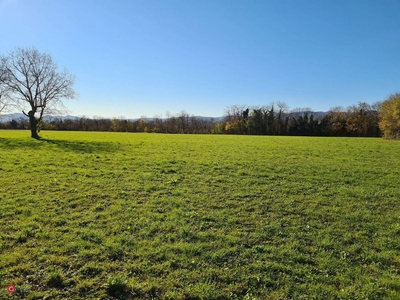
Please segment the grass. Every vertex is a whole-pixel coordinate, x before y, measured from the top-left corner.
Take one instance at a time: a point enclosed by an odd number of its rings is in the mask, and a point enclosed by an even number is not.
[[[0,131],[0,299],[400,299],[400,144],[379,139],[192,135],[177,135],[80,132],[43,132],[44,140],[30,139],[27,131]],[[17,287],[17,292],[11,295],[5,290],[10,283]]]

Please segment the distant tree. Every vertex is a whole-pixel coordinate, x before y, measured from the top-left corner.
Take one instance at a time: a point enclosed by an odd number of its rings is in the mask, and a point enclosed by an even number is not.
[[[272,135],[275,134],[274,126],[275,120],[274,104],[272,103],[269,109],[268,108],[264,114],[264,119],[265,121],[266,131],[268,135]]]
[[[183,110],[177,115],[177,119],[180,121],[178,123],[179,133],[188,133],[189,119],[190,117],[188,113],[184,110]]]
[[[214,123],[210,133],[217,134],[222,134],[224,131],[225,125],[224,121],[220,121],[222,122],[218,122]]]
[[[10,122],[10,127],[13,129],[17,129],[18,127],[18,122],[14,119],[13,118]]]
[[[226,133],[239,134],[243,134],[244,123],[243,120],[243,111],[246,115],[246,106],[233,105],[233,106],[227,108],[226,110],[224,120],[225,118],[225,127],[224,129]]]
[[[286,103],[279,101],[277,104],[278,108],[277,117],[276,115],[275,122],[275,130],[276,134],[280,135],[284,135],[287,134],[287,130],[289,118],[289,115],[287,114],[288,110],[288,106]]]
[[[249,120],[249,112],[250,112],[249,108],[247,108],[241,112],[242,115],[240,125],[240,133],[243,134],[248,134]]]
[[[249,122],[249,133],[258,135],[265,134],[266,132],[266,127],[264,126],[263,113],[261,108],[255,107],[254,106]]]
[[[323,123],[327,123],[326,130],[327,128],[326,133],[327,135],[338,136],[347,136],[346,125],[346,113],[342,107],[338,106],[339,107],[334,107],[329,110],[323,120]]]
[[[366,137],[377,136],[379,131],[378,122],[378,118],[376,108],[374,110],[374,105],[370,105],[364,102],[359,102],[358,105],[351,106],[347,109],[346,124],[346,129],[350,136],[361,136]]]
[[[162,115],[156,115],[153,117],[154,127],[153,131],[159,133],[164,132],[164,128],[163,127],[164,123],[163,125]]]
[[[226,121],[225,125],[224,130],[226,133],[238,134],[240,131],[240,120],[234,120],[230,121]]]
[[[379,113],[380,119],[379,126],[383,133],[385,139],[400,139],[400,93],[396,93],[391,95],[385,100],[381,103],[379,109]]]
[[[71,99],[75,97],[75,93],[72,87],[74,83],[74,76],[70,75],[67,70],[59,72],[57,66],[53,61],[52,56],[48,54],[40,53],[36,48],[18,48],[6,56],[1,56],[0,69],[0,86],[5,86],[14,105],[22,109],[22,111],[29,119],[32,138],[39,138],[38,132],[44,115],[58,112],[64,108],[62,101],[64,99]],[[25,107],[29,107],[29,112],[25,112]]]
[[[139,132],[148,132],[148,125],[147,127],[148,120],[147,116],[143,115],[142,115],[140,119],[139,118],[138,123],[136,129]]]

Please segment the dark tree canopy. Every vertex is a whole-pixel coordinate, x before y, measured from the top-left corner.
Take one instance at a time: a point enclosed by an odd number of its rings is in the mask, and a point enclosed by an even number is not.
[[[0,73],[0,86],[6,93],[12,104],[20,108],[29,119],[31,130],[31,137],[35,138],[39,138],[38,133],[43,116],[47,114],[53,114],[62,111],[64,107],[62,101],[64,99],[73,99],[75,96],[75,92],[72,88],[74,81],[74,76],[69,74],[67,70],[59,71],[50,54],[40,53],[36,48],[17,48],[7,56],[1,56]],[[25,112],[26,108],[30,111]]]

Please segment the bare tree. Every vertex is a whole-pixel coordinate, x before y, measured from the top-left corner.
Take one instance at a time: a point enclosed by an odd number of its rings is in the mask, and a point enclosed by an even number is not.
[[[64,110],[62,99],[73,99],[75,96],[75,92],[72,88],[75,78],[65,69],[59,73],[57,65],[53,61],[51,55],[39,52],[34,48],[17,48],[8,55],[1,57],[0,70],[1,77],[0,86],[5,86],[14,105],[20,108],[25,115],[29,118],[32,138],[39,138],[40,125],[44,114],[50,114],[59,113]],[[28,106],[29,112],[24,112]]]
[[[178,114],[177,115],[177,119],[179,119],[180,134],[181,133],[188,133],[189,128],[189,117],[190,117],[188,113],[184,110],[183,110]]]

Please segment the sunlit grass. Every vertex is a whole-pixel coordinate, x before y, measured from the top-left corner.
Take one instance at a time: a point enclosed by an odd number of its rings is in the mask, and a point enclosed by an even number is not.
[[[27,131],[0,131],[0,230],[0,298],[55,299],[152,299],[395,299],[400,297],[400,188],[400,144],[379,139],[190,135],[177,135],[82,132],[43,132],[43,140],[30,139]],[[5,291],[8,284],[15,284],[18,290],[12,297]]]

